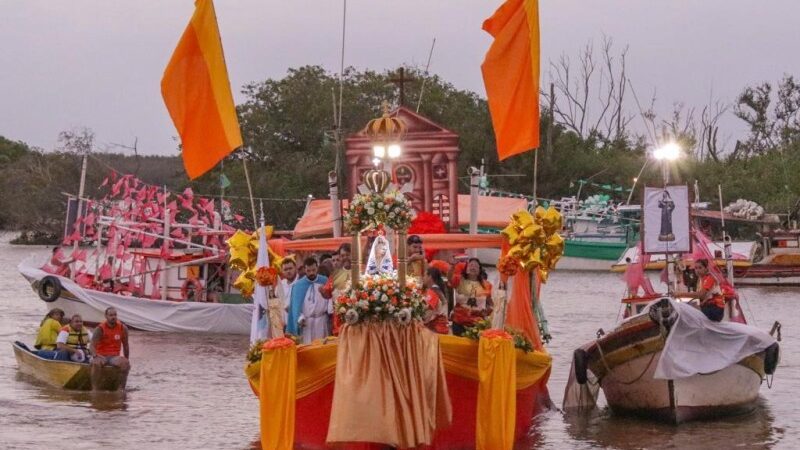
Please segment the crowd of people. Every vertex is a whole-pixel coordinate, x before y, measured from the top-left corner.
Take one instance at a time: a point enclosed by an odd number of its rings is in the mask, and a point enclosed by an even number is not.
[[[340,325],[334,310],[334,301],[350,286],[351,268],[351,246],[343,243],[336,252],[310,255],[298,260],[288,258],[283,261],[280,273],[281,277],[269,306],[271,335],[291,334],[298,337],[302,343],[309,343],[338,333]],[[489,319],[493,313],[492,285],[478,259],[451,255],[449,263],[430,264],[426,257],[421,238],[415,234],[407,237],[407,273],[421,284],[430,310],[425,316],[425,325],[435,333],[462,335],[467,329],[482,320]],[[387,238],[378,235],[372,242],[364,273],[370,275],[393,272],[395,264]]]
[[[73,314],[67,321],[64,311],[58,308],[51,309],[42,320],[34,345],[36,355],[45,359],[90,364],[93,389],[97,387],[95,382],[99,380],[100,370],[106,366],[120,367],[122,373],[121,387],[125,387],[130,366],[129,360],[130,356],[127,327],[117,317],[116,308],[110,307],[105,310],[105,319],[90,333],[80,314]]]

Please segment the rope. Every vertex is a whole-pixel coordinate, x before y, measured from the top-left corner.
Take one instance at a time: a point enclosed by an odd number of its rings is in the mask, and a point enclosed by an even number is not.
[[[641,374],[640,374],[632,380],[627,382],[623,381],[619,381],[620,384],[627,385],[631,385],[639,381],[645,374],[649,369],[654,359],[657,352],[653,352],[648,363],[644,369]],[[608,374],[611,374],[611,369],[606,360],[604,353],[600,344],[599,340],[595,341],[597,347],[600,354],[601,360]]]

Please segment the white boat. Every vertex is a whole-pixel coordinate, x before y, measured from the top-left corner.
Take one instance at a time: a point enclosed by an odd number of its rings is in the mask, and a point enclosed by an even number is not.
[[[618,414],[642,416],[672,423],[748,413],[756,407],[759,390],[763,380],[774,372],[779,358],[779,345],[767,334],[747,325],[726,323],[712,325],[693,307],[671,298],[665,297],[642,307],[643,312],[624,321],[613,331],[581,347],[574,352],[574,380],[579,384],[585,384],[592,378],[596,378],[612,411]],[[677,359],[684,370],[691,365],[688,354],[707,342],[699,342],[698,334],[710,338],[712,343],[731,338],[743,345],[741,349],[733,349],[734,343],[722,352],[728,360],[713,355],[694,373],[690,370],[680,376],[669,377],[669,370],[658,371],[660,365],[671,366],[665,361]],[[698,317],[691,317],[682,324],[675,325],[679,315],[701,315],[700,321],[706,328],[689,327],[694,335],[686,340],[684,334],[668,347],[669,333],[685,333],[688,324],[697,323]],[[684,345],[689,341],[688,348],[679,348],[678,339]],[[691,339],[698,345],[692,346]]]
[[[42,306],[47,310],[57,307],[65,311],[67,315],[80,314],[87,324],[92,325],[103,322],[105,308],[112,307],[117,309],[120,320],[135,329],[149,331],[199,333],[249,334],[252,314],[252,303],[234,304],[154,299],[127,295],[123,295],[84,288],[71,279],[51,274],[41,269],[41,261],[31,257],[18,264],[18,270],[30,283],[42,301]]]

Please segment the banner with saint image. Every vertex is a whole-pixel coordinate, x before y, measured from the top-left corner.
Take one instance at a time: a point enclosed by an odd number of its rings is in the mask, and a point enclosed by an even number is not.
[[[645,187],[643,211],[643,219],[642,236],[644,247],[644,253],[650,254],[659,253],[687,253],[691,251],[690,219],[688,187],[684,185],[662,187]]]

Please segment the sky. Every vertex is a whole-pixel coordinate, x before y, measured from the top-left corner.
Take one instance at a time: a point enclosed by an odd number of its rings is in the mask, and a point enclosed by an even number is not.
[[[160,95],[160,77],[193,11],[193,0],[0,0],[0,135],[47,149],[56,147],[58,132],[82,126],[93,129],[100,147],[112,144],[132,145],[136,138],[142,154],[175,154],[175,132]],[[600,42],[605,35],[613,39],[618,48],[628,45],[628,74],[642,102],[656,94],[656,110],[663,116],[678,102],[702,108],[711,95],[731,103],[745,86],[765,81],[776,82],[785,74],[800,76],[800,26],[800,3],[796,0],[602,0],[540,0],[542,83],[549,83],[548,63],[563,54],[574,57],[588,41]],[[500,0],[347,0],[345,65],[382,71],[406,64],[424,66],[434,37],[436,44],[430,70],[456,86],[485,95],[479,66],[491,41],[480,25],[500,5]],[[339,72],[343,0],[215,0],[235,102],[245,101],[240,88],[247,83],[284,76],[289,68],[305,65],[320,65],[333,72]],[[721,134],[735,138],[743,132],[742,123],[730,114],[723,120]]]

